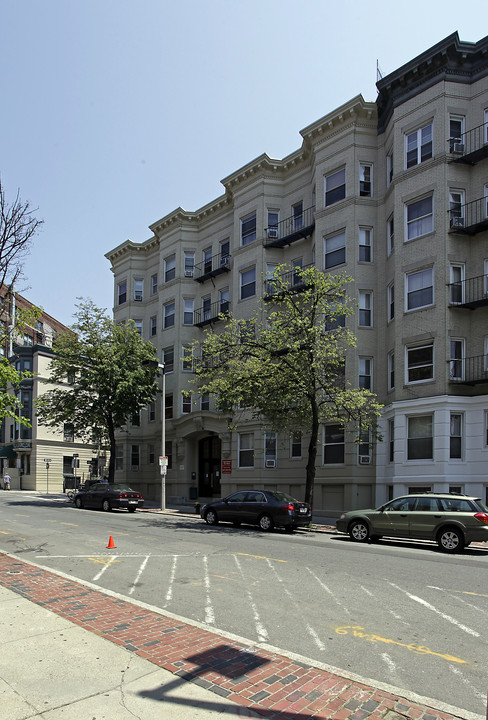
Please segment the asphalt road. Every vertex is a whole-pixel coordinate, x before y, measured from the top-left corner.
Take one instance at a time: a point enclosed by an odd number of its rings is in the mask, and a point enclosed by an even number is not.
[[[488,642],[486,631],[488,619],[488,548],[469,548],[461,555],[445,556],[434,545],[392,541],[369,545],[355,545],[346,537],[300,531],[292,535],[277,531],[267,534],[251,528],[207,527],[199,518],[140,512],[130,515],[122,510],[109,513],[76,509],[63,498],[46,499],[33,494],[0,492],[0,549],[132,598],[237,635],[256,643],[265,643],[395,687],[405,689],[484,716],[486,708]],[[106,549],[111,534],[117,548]]]

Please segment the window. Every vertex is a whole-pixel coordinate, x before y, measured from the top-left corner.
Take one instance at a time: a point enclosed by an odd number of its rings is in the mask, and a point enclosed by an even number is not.
[[[465,199],[464,190],[451,190],[449,194],[449,210],[450,228],[455,228],[464,227],[464,211]]]
[[[272,238],[277,238],[279,234],[279,219],[280,215],[278,210],[268,210],[267,215],[267,237],[271,239]]]
[[[157,294],[158,290],[158,275],[154,273],[151,277],[151,295],[153,295]]]
[[[163,327],[166,329],[174,326],[175,322],[175,303],[174,301],[164,305],[164,323]]]
[[[137,301],[141,302],[143,299],[143,280],[137,279],[135,280],[134,281],[134,301]]]
[[[388,391],[395,389],[395,355],[393,351],[388,354]]]
[[[405,143],[406,161],[406,168],[412,167],[432,157],[433,141],[432,123],[424,127],[406,135]]]
[[[229,310],[229,288],[225,288],[219,291],[219,313],[227,313]]]
[[[325,177],[325,208],[345,198],[345,167],[343,169]]]
[[[195,256],[195,252],[184,252],[184,276],[192,278],[194,274]]]
[[[302,454],[302,437],[300,432],[296,432],[291,435],[290,444],[290,458],[301,458]]]
[[[131,459],[130,463],[131,467],[131,471],[139,471],[140,464],[140,460],[139,445],[131,445],[130,455]]]
[[[71,423],[65,423],[63,429],[63,438],[64,442],[69,442],[73,443],[74,441],[74,425]]]
[[[253,445],[254,441],[254,436],[250,433],[239,433],[238,438],[238,463],[240,468],[254,467],[254,449]]]
[[[252,242],[256,239],[256,213],[255,213],[241,220],[241,246],[244,246]]]
[[[432,380],[434,376],[433,357],[433,344],[429,344],[423,346],[407,347],[406,352],[407,356],[406,361],[407,369],[406,383],[412,383],[423,382]]]
[[[296,230],[300,229],[303,225],[303,204],[304,203],[300,202],[292,206],[293,222],[293,229]]]
[[[172,255],[164,260],[164,278],[165,282],[169,282],[175,278],[175,264],[176,262],[175,255]]]
[[[191,345],[184,345],[182,349],[182,371],[193,371],[193,354]]]
[[[182,413],[185,414],[191,413],[192,409],[192,399],[190,394],[184,394],[182,397]]]
[[[407,460],[433,459],[433,415],[411,417],[407,418]]]
[[[164,370],[165,374],[173,372],[174,368],[174,347],[168,347],[163,349],[162,354],[162,361],[164,365]]]
[[[150,333],[151,337],[154,337],[157,333],[157,317],[153,315],[150,319]]]
[[[359,228],[359,262],[372,262],[372,228]]]
[[[212,257],[212,248],[210,247],[203,250],[203,273],[206,274],[211,272],[213,268]]]
[[[464,375],[465,343],[464,339],[450,339],[450,380],[464,380]]]
[[[387,181],[386,183],[388,188],[391,183],[393,179],[393,150],[391,150],[388,154],[386,159]]]
[[[136,320],[134,320],[135,329],[141,338],[143,334],[143,321],[138,319]]]
[[[155,448],[153,444],[149,444],[148,447],[148,464],[150,464],[150,465],[155,463]]]
[[[277,442],[276,433],[272,432],[266,432],[264,436],[264,467],[276,467],[277,449]]]
[[[428,269],[412,273],[406,275],[406,310],[413,310],[432,305],[433,303],[433,268]]]
[[[394,462],[394,419],[389,419],[388,424],[388,436],[389,458],[389,462]]]
[[[343,310],[343,302],[338,302],[336,303],[331,303],[329,306],[329,313],[326,317],[325,322],[325,328],[326,332],[328,332],[341,328],[345,327],[345,320],[346,316]]]
[[[240,299],[243,300],[255,295],[256,289],[256,271],[255,266],[245,271],[240,271]]]
[[[394,296],[395,290],[394,283],[391,283],[387,289],[387,312],[388,322],[390,322],[394,319],[395,313],[394,300]]]
[[[228,238],[220,242],[220,262],[221,266],[228,264],[230,255],[230,242]]]
[[[373,362],[371,358],[359,356],[359,388],[362,389],[372,390],[372,368]]]
[[[202,298],[201,318],[203,321],[207,321],[211,319],[211,296],[206,296]]]
[[[116,445],[115,460],[115,470],[118,471],[123,471],[124,467],[123,446],[119,445]]]
[[[345,263],[346,259],[346,240],[345,231],[338,234],[324,239],[325,249],[325,270],[339,265]]]
[[[420,200],[411,203],[406,206],[406,240],[409,241],[427,234],[433,231],[433,199],[431,195]]]
[[[488,109],[484,109],[484,143],[488,143]]]
[[[344,430],[339,424],[327,424],[324,429],[324,464],[340,464],[344,463],[345,448],[344,441]]]
[[[209,411],[210,409],[210,397],[208,393],[201,395],[200,402],[200,409],[203,411]]]
[[[148,422],[153,422],[155,421],[156,413],[156,409],[155,402],[153,401],[148,404]]]
[[[453,265],[450,266],[450,304],[460,304],[464,302],[464,265]]]
[[[166,441],[165,444],[165,455],[168,459],[168,467],[167,465],[168,470],[173,468],[172,467],[173,451],[173,446],[172,441]]]
[[[460,152],[459,145],[463,143],[464,128],[464,124],[465,118],[462,116],[451,115],[449,119],[449,149],[450,153],[456,152]]]
[[[373,323],[373,317],[372,313],[373,309],[373,296],[372,292],[368,291],[359,291],[359,327],[372,327]]]
[[[371,454],[370,433],[369,429],[361,429],[359,433],[358,451],[359,461],[360,463],[362,458],[370,458]]]
[[[463,418],[461,414],[457,413],[450,413],[450,459],[462,459],[462,436]]]
[[[127,283],[126,281],[122,281],[122,282],[118,284],[118,304],[120,305],[126,302],[127,300]]]
[[[194,321],[194,299],[184,299],[184,318],[183,325],[193,325]]]
[[[141,415],[140,410],[139,410],[131,416],[130,423],[131,421],[131,426],[136,427],[140,427],[141,421]]]
[[[173,399],[173,393],[169,393],[165,395],[165,419],[169,419],[173,418],[173,406],[174,408]]]
[[[387,220],[387,253],[389,257],[394,251],[394,219],[393,215]]]
[[[373,169],[372,165],[368,164],[360,164],[359,169],[359,177],[360,181],[359,186],[359,195],[362,197],[372,197],[373,191]]]

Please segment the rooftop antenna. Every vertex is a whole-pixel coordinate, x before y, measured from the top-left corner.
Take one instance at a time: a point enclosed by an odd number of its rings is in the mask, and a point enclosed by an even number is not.
[[[383,74],[380,68],[379,63],[377,58],[376,68],[377,82],[378,82],[383,78]]]

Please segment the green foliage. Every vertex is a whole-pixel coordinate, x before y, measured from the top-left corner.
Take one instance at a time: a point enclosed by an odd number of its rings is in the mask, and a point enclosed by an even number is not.
[[[15,388],[19,386],[23,380],[32,377],[32,373],[28,372],[18,372],[15,368],[5,357],[0,357],[0,364],[0,399],[0,420],[8,417],[13,418],[22,425],[29,427],[31,426],[30,420],[22,414],[22,404],[17,397],[6,389],[13,386]]]
[[[319,426],[325,422],[335,422],[357,435],[361,429],[370,428],[374,436],[381,406],[370,391],[348,386],[344,377],[344,365],[347,352],[357,344],[354,334],[340,323],[340,319],[354,313],[355,309],[347,295],[347,286],[351,279],[343,275],[324,274],[313,267],[286,272],[285,266],[278,266],[268,283],[271,299],[267,302],[261,301],[254,317],[244,320],[229,316],[222,331],[207,331],[201,347],[194,346],[196,382],[200,393],[214,394],[219,409],[236,418],[239,408],[244,408],[270,428],[305,432],[310,438],[307,472],[307,494],[312,495]],[[327,324],[335,328],[326,332]]]
[[[46,382],[58,386],[44,393],[36,402],[38,420],[42,424],[59,429],[68,422],[73,424],[75,435],[89,441],[95,432],[110,445],[109,478],[113,478],[115,454],[115,430],[125,425],[128,419],[153,400],[158,390],[155,375],[154,363],[156,359],[154,346],[141,338],[132,321],[122,324],[115,324],[105,311],[95,306],[91,300],[83,300],[77,305],[76,320],[70,331],[60,335],[54,343],[55,356],[52,361],[50,377]]]

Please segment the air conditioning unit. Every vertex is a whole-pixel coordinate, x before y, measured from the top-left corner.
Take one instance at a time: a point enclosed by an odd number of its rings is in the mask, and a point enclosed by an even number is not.
[[[222,256],[220,260],[220,263],[221,267],[229,267],[230,263],[230,256],[226,255],[228,256]]]
[[[371,457],[369,456],[360,456],[359,459],[359,463],[362,464],[370,464],[371,462]]]
[[[452,146],[452,153],[455,154],[464,154],[465,148],[465,147],[464,143],[460,142],[454,142]]]
[[[267,459],[265,463],[265,467],[268,468],[275,468],[276,466],[276,460],[272,459]]]
[[[465,224],[465,221],[463,217],[451,217],[450,222],[450,227],[453,228],[464,228]]]
[[[131,472],[135,472],[139,471],[139,466],[137,465],[138,466],[133,465],[132,467],[131,465]]]
[[[278,236],[278,228],[276,227],[268,227],[267,230],[267,237],[270,238],[277,238]]]
[[[142,296],[135,296],[134,299],[134,301],[141,301],[143,300]]]
[[[184,273],[185,277],[192,278],[194,274],[194,270],[192,269],[185,269]]]

